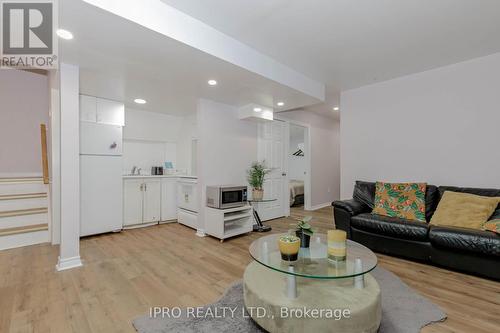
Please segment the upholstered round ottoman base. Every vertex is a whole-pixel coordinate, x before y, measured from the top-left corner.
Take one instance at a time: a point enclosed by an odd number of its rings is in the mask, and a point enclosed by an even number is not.
[[[370,274],[364,274],[364,288],[359,289],[354,287],[353,278],[348,278],[336,280],[323,279],[297,278],[297,297],[293,299],[287,298],[287,275],[268,268],[254,261],[247,266],[244,275],[244,300],[247,311],[254,321],[269,332],[339,332],[344,333],[377,332],[381,319],[381,302],[379,285]]]

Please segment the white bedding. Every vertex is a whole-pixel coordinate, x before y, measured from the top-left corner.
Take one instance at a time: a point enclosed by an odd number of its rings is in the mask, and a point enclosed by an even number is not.
[[[305,194],[304,193],[304,182],[300,180],[290,180],[289,184],[290,192],[290,206],[292,206],[295,202],[295,200],[296,196]]]

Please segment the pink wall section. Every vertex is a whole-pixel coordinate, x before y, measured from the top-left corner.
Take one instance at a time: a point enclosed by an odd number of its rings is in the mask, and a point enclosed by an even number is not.
[[[41,175],[40,123],[49,124],[49,93],[47,76],[24,71],[1,69],[0,74],[0,177],[11,177]]]

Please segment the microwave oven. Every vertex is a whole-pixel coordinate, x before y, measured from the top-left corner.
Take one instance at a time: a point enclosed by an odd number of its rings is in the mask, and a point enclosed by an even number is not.
[[[237,207],[243,206],[247,204],[247,187],[245,186],[223,185],[225,186],[207,186],[206,191],[206,205],[213,208],[222,209]]]

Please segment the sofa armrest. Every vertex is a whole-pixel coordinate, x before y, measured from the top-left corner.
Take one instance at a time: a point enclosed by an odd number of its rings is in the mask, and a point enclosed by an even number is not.
[[[351,217],[365,212],[370,212],[370,208],[366,205],[354,199],[349,199],[351,200],[335,201],[331,204],[334,208],[334,222],[337,229],[343,230],[347,232],[347,236],[350,240],[352,234],[350,225]]]
[[[345,211],[351,215],[352,216],[371,211],[370,210],[370,208],[366,205],[358,201],[353,199],[348,199],[350,200],[343,200],[333,201],[332,206],[336,209],[341,209]]]

